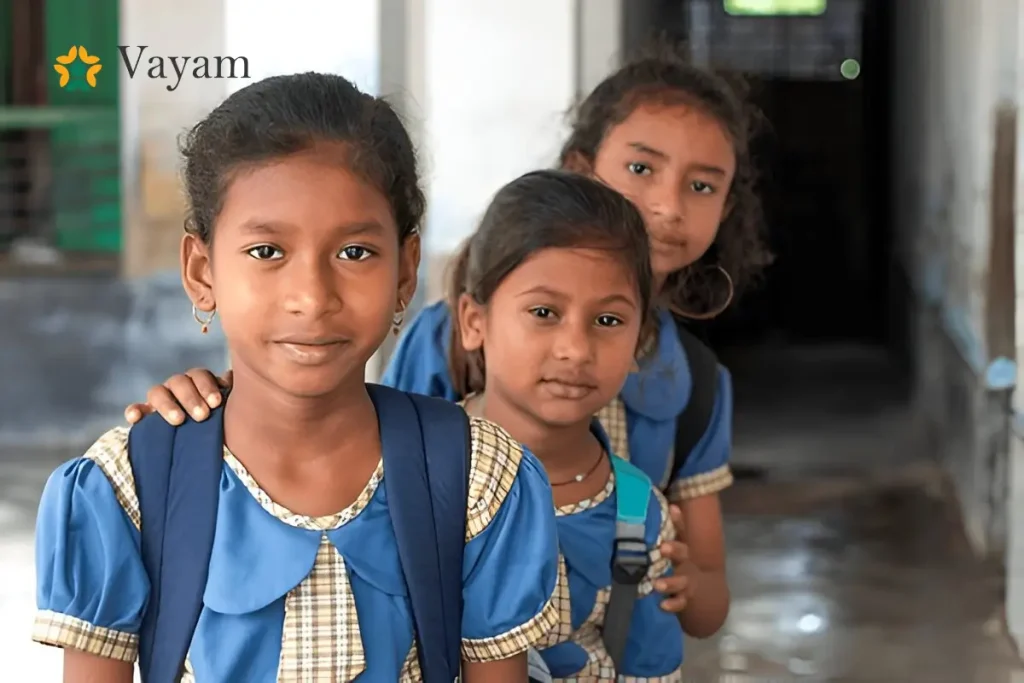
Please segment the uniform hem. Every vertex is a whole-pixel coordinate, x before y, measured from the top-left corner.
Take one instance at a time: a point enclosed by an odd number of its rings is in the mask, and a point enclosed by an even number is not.
[[[136,662],[138,651],[138,635],[98,626],[78,618],[48,610],[41,610],[36,614],[32,631],[32,640],[38,643],[55,647],[72,649],[105,658],[131,663]]]
[[[543,609],[527,622],[507,632],[494,637],[479,639],[462,639],[462,655],[467,661],[478,662],[497,661],[510,658],[526,652],[530,648],[543,641],[544,637],[559,623],[559,610],[552,597],[547,600]]]
[[[730,467],[726,464],[707,472],[684,478],[678,479],[671,484],[669,492],[669,499],[673,502],[684,501],[718,493],[731,485],[734,479]]]

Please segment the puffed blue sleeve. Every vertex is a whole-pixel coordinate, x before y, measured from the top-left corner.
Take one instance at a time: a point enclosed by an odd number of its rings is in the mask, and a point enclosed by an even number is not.
[[[48,479],[41,499],[36,527],[37,612],[31,637],[38,643],[83,651],[102,657],[129,662],[135,661],[138,650],[138,635],[149,593],[149,581],[141,559],[137,501],[127,457],[127,429],[119,428],[106,433],[84,455],[61,466]]]
[[[733,403],[731,378],[727,368],[719,365],[716,399],[707,429],[675,476],[670,489],[670,498],[674,501],[682,501],[718,493],[732,484],[733,477],[728,463],[732,446],[732,423]]]
[[[423,309],[401,336],[381,379],[381,383],[401,390],[455,401],[460,399],[453,386],[448,367],[448,353],[451,331],[451,321],[448,306],[443,302],[438,302]]]
[[[621,674],[629,677],[648,678],[669,677],[680,669],[683,658],[683,631],[677,615],[663,610],[660,605],[665,597],[654,590],[654,580],[672,573],[671,563],[660,553],[660,545],[676,539],[676,531],[668,512],[668,502],[660,492],[654,489],[647,522],[647,539],[651,552],[651,564],[647,575],[638,588],[638,598],[635,604],[624,654]]]
[[[467,661],[494,661],[513,657],[540,643],[559,620],[558,607],[553,599],[558,577],[558,548],[553,500],[549,482],[540,462],[497,425],[475,418],[471,421],[473,458],[467,507],[467,542],[464,559],[463,582],[464,611],[462,625],[462,654]]]

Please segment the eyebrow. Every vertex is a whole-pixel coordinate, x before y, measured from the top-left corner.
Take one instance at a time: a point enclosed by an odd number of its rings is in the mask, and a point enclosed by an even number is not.
[[[628,145],[639,152],[665,160],[669,159],[669,155],[642,142],[632,142]],[[727,176],[726,171],[722,168],[717,166],[706,164],[697,163],[690,165],[690,169],[721,176]]]
[[[542,294],[554,298],[563,300],[569,298],[563,293],[546,286],[541,285],[524,291],[519,294],[519,297],[536,294]],[[637,307],[636,301],[622,294],[613,294],[600,299],[597,303],[603,305],[618,302],[623,303],[633,308]]]
[[[296,230],[297,226],[291,223],[276,221],[247,221],[240,226],[240,230],[244,233],[252,235],[275,235]],[[379,235],[384,233],[385,229],[378,221],[358,221],[339,225],[336,230],[345,237],[349,237],[361,235]]]

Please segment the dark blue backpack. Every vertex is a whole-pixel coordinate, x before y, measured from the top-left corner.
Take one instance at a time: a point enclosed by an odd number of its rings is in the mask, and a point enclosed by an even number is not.
[[[412,610],[421,668],[426,683],[450,683],[459,675],[462,607],[462,564],[466,526],[470,444],[468,417],[460,407],[442,400],[403,392],[383,386],[366,385],[378,415],[385,471],[384,484]],[[156,415],[148,416],[129,431],[129,454],[142,514],[142,556],[151,584],[151,594],[140,632],[140,667],[144,683],[175,683],[180,675],[202,607],[214,535],[223,457],[223,413],[218,408],[208,420],[172,426]]]

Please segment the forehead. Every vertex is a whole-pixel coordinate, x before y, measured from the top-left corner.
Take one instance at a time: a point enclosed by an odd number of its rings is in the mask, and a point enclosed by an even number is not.
[[[320,152],[303,152],[241,170],[230,179],[225,193],[223,206],[217,220],[217,229],[253,223],[284,224],[313,229],[329,229],[344,225],[377,223],[397,234],[397,229],[389,201],[379,190],[349,170],[339,155]]]
[[[735,153],[730,137],[719,121],[699,108],[684,104],[666,105],[645,104],[639,106],[623,121],[609,130],[601,148],[614,149],[630,149],[639,144],[660,151],[676,162],[698,161],[717,166],[731,172],[735,166]]]
[[[542,287],[545,291],[561,293],[567,298],[581,301],[603,299],[613,295],[622,295],[636,302],[638,294],[634,274],[620,253],[607,249],[585,248],[548,248],[535,252],[507,276],[499,288],[514,294]]]

